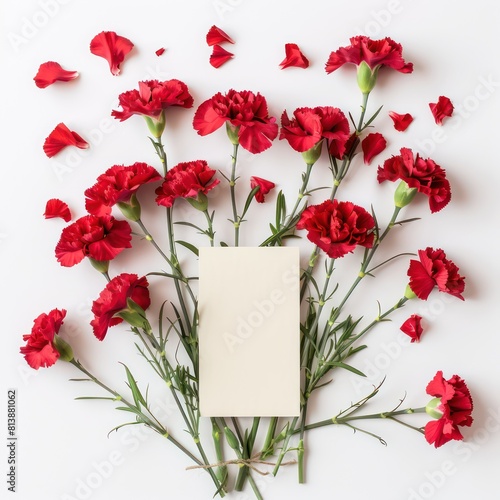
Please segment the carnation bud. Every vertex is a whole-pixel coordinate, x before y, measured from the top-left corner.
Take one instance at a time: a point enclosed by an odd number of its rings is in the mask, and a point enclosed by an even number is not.
[[[203,212],[208,209],[208,200],[207,196],[203,193],[199,192],[197,197],[195,198],[185,198],[187,202],[188,202],[196,209]]]
[[[368,64],[364,61],[362,61],[357,70],[357,80],[358,86],[363,94],[369,94],[374,87],[375,86],[378,73],[379,66],[372,70]]]
[[[304,160],[307,165],[313,165],[319,158],[321,154],[323,142],[323,140],[320,140],[317,144],[308,150],[302,153],[302,156]]]
[[[410,188],[405,181],[401,181],[397,187],[394,196],[394,200],[396,207],[401,208],[405,207],[412,201],[415,196],[417,192],[417,188]]]
[[[148,128],[150,132],[154,137],[158,139],[162,134],[165,128],[165,113],[163,109],[158,118],[151,117],[146,115],[143,115],[147,124]]]
[[[235,450],[239,450],[239,443],[237,438],[233,432],[228,426],[224,427],[224,431],[226,438],[227,441],[230,447]]]
[[[141,213],[141,208],[140,204],[137,199],[137,198],[134,192],[128,202],[118,202],[117,205],[120,210],[125,217],[130,220],[134,222],[140,221]]]
[[[59,359],[68,362],[72,361],[74,358],[73,352],[71,346],[58,335],[56,334],[53,339],[54,345],[60,356]]]
[[[226,128],[227,134],[230,140],[233,145],[238,145],[239,143],[239,135],[238,137],[240,127],[238,126],[236,127],[230,124],[230,122],[226,122]]]
[[[105,274],[108,272],[109,268],[109,261],[99,261],[89,257],[89,259],[93,267],[100,272],[100,273]]]
[[[441,399],[437,397],[432,399],[431,399],[425,408],[426,413],[433,418],[438,419],[439,419],[443,416],[443,412],[438,408],[441,404]]]

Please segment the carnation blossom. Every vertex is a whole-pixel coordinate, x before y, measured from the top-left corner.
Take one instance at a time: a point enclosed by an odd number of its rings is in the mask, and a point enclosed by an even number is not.
[[[134,45],[130,40],[111,31],[103,31],[93,38],[90,44],[90,50],[92,54],[99,56],[107,60],[112,74],[116,76],[120,74],[120,65],[124,60],[125,56],[131,51]]]
[[[49,61],[41,64],[36,75],[35,74],[34,80],[37,87],[41,88],[45,88],[58,81],[67,82],[76,79],[79,75],[77,71],[72,71],[64,70],[59,63],[53,61]]]
[[[219,45],[214,45],[212,53],[209,60],[210,64],[215,68],[219,68],[221,66],[229,60],[234,57],[234,54],[228,51]]]
[[[124,320],[116,314],[129,309],[128,300],[131,300],[145,311],[150,305],[150,297],[148,288],[149,284],[145,277],[140,278],[135,274],[122,273],[111,280],[100,294],[98,299],[93,302],[92,311],[94,318],[91,322],[94,334],[98,340],[103,340],[107,333],[108,328],[117,325]]]
[[[60,358],[60,354],[54,343],[55,336],[59,331],[66,314],[66,310],[53,309],[48,314],[44,313],[40,314],[34,321],[31,333],[23,336],[23,340],[26,341],[26,345],[21,347],[20,350],[29,366],[37,370],[41,367],[50,367]]]
[[[438,420],[433,420],[427,423],[424,430],[426,440],[437,448],[452,440],[462,440],[463,436],[460,431],[459,427],[464,426],[471,426],[473,421],[472,415],[473,405],[472,397],[465,381],[455,374],[449,379],[445,381],[442,371],[438,371],[432,381],[427,385],[426,392],[435,398],[426,406],[427,412]]]
[[[353,251],[358,245],[368,248],[373,246],[374,237],[373,230],[375,226],[375,222],[373,218],[365,209],[350,202],[340,202],[335,199],[326,201],[319,205],[313,205],[306,208],[302,213],[296,229],[304,229],[308,231],[307,238],[314,243],[332,258],[339,258]]]
[[[357,36],[350,38],[351,45],[341,48],[331,53],[325,67],[327,73],[331,73],[346,64],[353,64],[357,66],[357,75],[358,85],[363,94],[369,94],[375,85],[379,69],[384,66],[391,68],[402,73],[412,73],[414,64],[405,62],[402,56],[402,46],[390,38],[387,37],[380,40],[373,40],[365,36]]]
[[[54,198],[47,201],[45,211],[43,215],[46,219],[57,218],[62,218],[65,222],[69,222],[71,219],[71,214],[68,205],[64,202],[58,199]]]
[[[454,106],[448,97],[444,96],[439,96],[438,103],[428,103],[434,118],[437,125],[442,125],[445,118],[452,116],[454,110]]]
[[[426,300],[433,289],[437,287],[439,291],[447,293],[464,301],[462,294],[465,288],[465,278],[459,274],[459,269],[451,260],[447,259],[445,252],[441,249],[436,249],[428,247],[424,250],[418,250],[419,260],[410,259],[410,265],[407,273],[410,279],[409,286],[415,295],[422,300]]]
[[[283,113],[281,119],[281,126],[279,140],[286,139],[292,148],[297,151],[303,153],[315,148],[324,139],[327,141],[330,153],[335,157],[341,159],[346,151],[346,146],[350,136],[349,124],[347,119],[344,114],[340,109],[329,106],[310,108],[297,108],[294,112],[292,118],[289,118],[286,109]]]
[[[387,144],[386,140],[383,135],[377,132],[368,134],[363,140],[361,144],[363,155],[364,163],[368,165],[370,164],[374,156],[378,155],[380,153],[385,149]]]
[[[87,149],[89,145],[80,135],[75,132],[70,130],[64,123],[59,123],[44,141],[43,149],[46,155],[50,158],[54,156],[67,146],[75,146],[81,149]]]
[[[98,177],[96,184],[89,188],[84,193],[86,197],[85,206],[89,213],[97,216],[110,215],[112,207],[118,203],[128,203],[132,197],[142,185],[161,180],[162,176],[157,172],[155,168],[144,163],[137,162],[130,166],[116,165],[111,167]]]
[[[177,165],[168,171],[162,184],[155,192],[157,194],[156,201],[161,206],[171,207],[177,198],[196,198],[201,194],[205,195],[220,182],[218,179],[212,179],[216,171],[210,168],[205,160],[195,160],[197,161],[184,162]]]
[[[432,213],[439,211],[447,205],[451,198],[451,188],[444,169],[443,169],[431,159],[423,159],[418,154],[414,157],[412,150],[408,148],[401,148],[400,155],[393,156],[384,162],[383,166],[378,168],[377,175],[378,182],[402,180],[411,188],[415,188],[418,192],[426,195],[429,199],[429,206]]]
[[[239,144],[245,149],[252,153],[259,153],[269,148],[278,133],[278,126],[274,117],[269,116],[266,99],[259,93],[255,94],[246,90],[238,92],[232,89],[225,95],[218,93],[201,104],[195,113],[193,126],[199,135],[205,136],[219,129],[222,125],[227,124],[229,136],[234,144]]]
[[[112,116],[123,122],[135,114],[147,116],[154,118],[159,118],[163,111],[170,106],[177,106],[185,108],[190,108],[193,104],[193,99],[185,83],[175,79],[161,82],[154,80],[143,81],[139,82],[139,90],[134,89],[120,94],[118,98],[123,111],[115,110],[112,111]]]
[[[281,70],[290,67],[296,67],[305,69],[305,68],[309,67],[309,61],[304,55],[299,48],[297,44],[293,43],[286,43],[285,46],[285,58],[280,64]]]
[[[404,114],[399,114],[393,111],[389,111],[389,116],[393,122],[395,130],[402,132],[406,130],[411,123],[412,123],[413,119],[412,115],[408,113]]]
[[[271,190],[275,188],[275,183],[262,178],[253,175],[250,179],[250,186],[252,190],[257,187],[260,189],[255,193],[255,198],[258,203],[265,203],[265,197]]]
[[[99,217],[92,215],[87,215],[77,220],[63,230],[59,241],[56,246],[55,255],[62,266],[71,267],[79,263],[87,256],[96,261],[110,261],[125,249],[131,247],[131,229],[128,221],[119,221],[110,216]]]

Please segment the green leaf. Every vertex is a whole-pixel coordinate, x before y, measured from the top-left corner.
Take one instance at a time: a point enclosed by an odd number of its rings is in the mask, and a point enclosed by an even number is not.
[[[376,112],[374,114],[365,124],[363,128],[366,128],[373,122],[380,112],[382,110],[383,106],[380,106]]]
[[[179,245],[183,246],[188,249],[192,252],[197,256],[199,256],[199,253],[198,248],[191,244],[185,241],[179,240],[177,240],[176,243],[181,244]]]
[[[142,403],[143,407],[147,407],[147,403],[142,395],[132,374],[128,368],[125,364],[121,363],[124,367],[126,372],[128,383],[131,390],[134,401],[138,409]]]
[[[76,397],[75,400],[104,400],[117,401],[117,399],[116,398],[108,397],[98,397],[86,396],[88,397],[83,396],[81,397]]]
[[[191,227],[197,230],[201,233],[203,234],[204,232],[204,230],[198,226],[194,224],[187,222],[177,221],[179,222],[174,222],[174,224],[179,225],[181,225]]]
[[[258,186],[254,188],[253,188],[249,194],[245,203],[243,211],[240,218],[243,218],[248,210],[254,198],[256,193],[259,191],[260,187]]]
[[[358,375],[363,377],[367,377],[364,373],[357,369],[352,366],[342,362],[337,362],[331,361],[326,363],[326,365],[328,365],[332,367],[337,367],[342,368]]]
[[[220,246],[223,247],[228,247],[228,244],[222,241],[220,241]]]

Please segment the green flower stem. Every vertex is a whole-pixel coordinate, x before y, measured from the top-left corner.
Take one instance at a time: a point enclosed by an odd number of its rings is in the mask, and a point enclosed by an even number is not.
[[[368,100],[369,96],[369,93],[362,94],[361,114],[360,117],[356,131],[358,134],[361,133],[364,128],[363,125],[364,118],[366,113]]]
[[[215,234],[213,230],[213,222],[208,212],[208,210],[204,210],[203,212],[205,215],[207,221],[208,227],[206,233],[208,237],[210,242],[210,246],[213,247],[214,245],[214,236]]]
[[[282,449],[272,473],[276,476],[286,453],[288,452],[288,447],[291,436],[296,433],[300,432],[300,429],[296,430],[296,426],[298,421],[298,417],[294,417],[287,430],[283,438],[284,442],[283,441]]]
[[[142,231],[146,240],[149,241],[158,252],[166,261],[171,267],[173,271],[179,274],[178,269],[176,269],[173,263],[158,245],[154,238],[149,232],[140,218],[135,222],[138,224]],[[179,279],[183,279],[183,277],[179,275]]]
[[[261,459],[264,459],[274,454],[274,442],[276,430],[278,422],[278,417],[271,417],[263,446],[262,447],[261,455]]]
[[[182,416],[188,431],[197,447],[203,460],[204,465],[211,465],[199,438],[198,425],[197,417],[192,414],[187,415],[174,387],[172,383],[172,375],[174,371],[163,352],[159,353],[161,357],[162,363],[160,363],[152,351],[150,345],[145,339],[148,339],[156,350],[160,351],[161,347],[153,336],[146,333],[146,337],[136,328],[132,329],[140,338],[150,356],[148,361],[158,374],[166,383],[169,388],[180,413]],[[210,467],[205,469],[212,478],[221,496],[224,497],[225,493],[223,489],[224,483],[216,473]],[[218,461],[222,461],[219,457],[218,451],[216,446]],[[190,403],[186,401],[186,407]]]
[[[235,234],[234,239],[234,246],[239,246],[239,232],[241,221],[238,212],[236,202],[236,197],[235,188],[237,179],[236,174],[237,158],[238,148],[239,144],[233,144],[233,151],[231,165],[230,191],[231,196],[231,200],[233,215],[233,221]]]
[[[317,428],[333,425],[344,425],[351,421],[377,419],[389,419],[418,431],[422,432],[420,428],[408,425],[400,420],[395,418],[396,416],[413,414],[416,413],[425,413],[425,406],[420,408],[410,408],[401,410],[370,414],[341,417],[335,417],[307,425],[305,429],[307,431]]]
[[[222,446],[221,437],[222,432],[215,418],[211,416],[212,430],[212,435],[214,444],[214,448],[216,452],[217,461],[222,464],[225,460]],[[217,477],[223,488],[226,484],[228,479],[228,470],[226,465],[222,465],[217,467]]]
[[[90,372],[77,360],[74,359],[69,362],[74,365],[77,369],[83,373],[97,385],[113,396],[116,401],[118,401],[134,411],[134,412],[142,421],[146,426],[151,428],[171,442],[199,466],[203,465],[203,463],[172,436],[167,431],[148,409],[148,415],[141,411],[117,392],[110,388],[102,382]]]
[[[259,426],[260,422],[260,417],[254,417],[252,426],[251,430],[246,439],[245,447],[244,452],[244,457],[246,454],[246,458],[251,458],[253,455],[253,449]],[[239,470],[235,485],[235,491],[242,491],[245,482],[250,472],[248,466],[242,466]]]

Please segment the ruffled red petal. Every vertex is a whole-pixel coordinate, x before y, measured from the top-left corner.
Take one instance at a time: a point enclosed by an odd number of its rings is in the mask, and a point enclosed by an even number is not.
[[[90,44],[90,50],[92,54],[105,58],[108,62],[112,74],[116,76],[120,74],[120,65],[123,61],[125,57],[132,49],[135,45],[128,39],[118,35],[114,32],[110,31],[103,31],[93,38]]]
[[[421,324],[422,317],[413,313],[405,322],[401,325],[400,330],[411,338],[411,342],[419,342],[421,335],[423,331]]]
[[[57,218],[62,218],[65,222],[69,222],[71,219],[71,214],[68,205],[64,202],[58,199],[51,199],[47,201],[44,216],[46,219]]]
[[[386,148],[387,143],[385,139],[382,134],[378,133],[372,133],[368,135],[363,140],[361,145],[362,147],[364,158],[364,163],[368,165],[372,159]]]
[[[258,203],[265,203],[265,197],[271,190],[275,188],[275,183],[262,178],[253,175],[250,179],[250,184],[251,190],[259,186],[259,190],[255,194],[255,198]]]
[[[454,107],[449,98],[445,96],[440,96],[437,103],[429,103],[429,106],[434,117],[436,124],[442,125],[443,121],[446,117],[451,117],[453,113]]]
[[[297,44],[291,43],[287,43],[285,46],[285,52],[286,56],[284,60],[280,64],[281,69],[292,67],[307,68],[309,65],[309,61],[303,54],[300,50]]]
[[[412,123],[413,119],[412,115],[408,113],[404,114],[399,114],[390,110],[389,116],[392,120],[394,124],[394,128],[398,131],[405,131],[411,123]]]
[[[162,47],[155,51],[155,54],[159,57],[164,54],[164,53],[166,49]]]
[[[212,53],[210,57],[210,63],[213,67],[218,68],[234,56],[235,55],[229,52],[219,45],[214,45]]]
[[[85,149],[89,147],[89,144],[79,135],[75,131],[70,131],[64,123],[59,123],[45,140],[43,147],[45,154],[50,158],[55,155],[67,146],[75,146],[81,149]]]
[[[213,46],[222,43],[226,42],[234,44],[234,42],[224,31],[217,27],[218,26],[213,25],[209,30],[206,36],[206,41],[209,46]]]
[[[36,86],[40,88],[45,88],[57,81],[67,82],[77,78],[80,74],[76,71],[72,71],[64,70],[58,62],[49,61],[41,64],[34,79]]]

